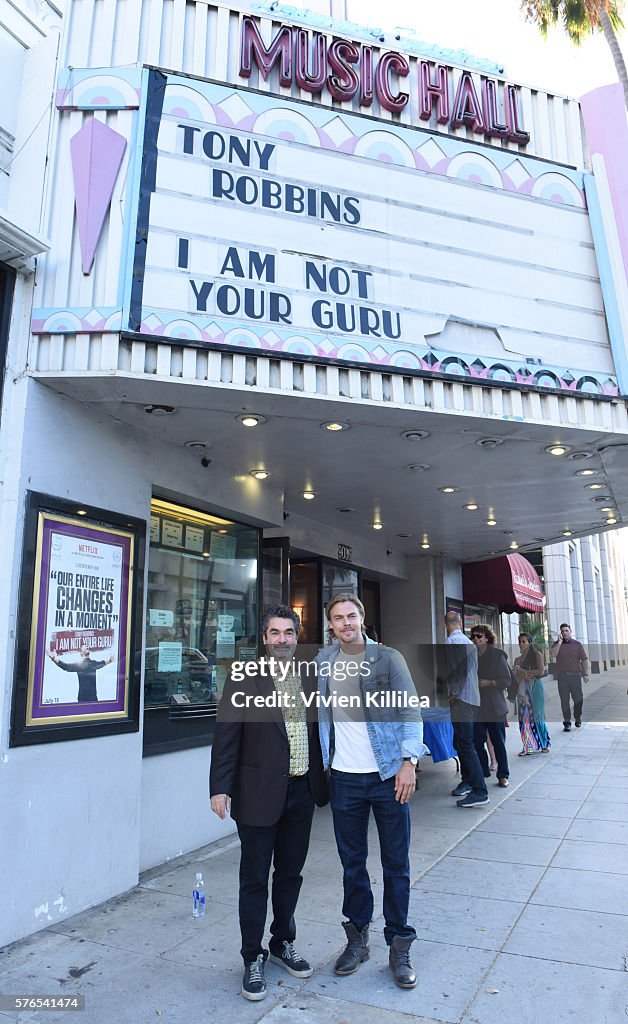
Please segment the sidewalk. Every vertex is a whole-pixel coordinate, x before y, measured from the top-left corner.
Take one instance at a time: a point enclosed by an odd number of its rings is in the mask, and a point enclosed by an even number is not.
[[[508,790],[490,784],[491,806],[472,810],[458,809],[448,792],[458,782],[453,763],[425,763],[413,804],[411,920],[420,935],[412,950],[419,981],[416,990],[395,989],[389,969],[380,916],[372,923],[371,959],[352,977],[336,978],[331,967],[345,940],[341,923],[342,885],[329,808],[317,812],[297,918],[299,951],[317,968],[313,977],[301,984],[273,964],[267,965],[268,998],[251,1004],[239,996],[242,971],[237,918],[238,839],[231,837],[147,874],[134,891],[0,951],[0,994],[85,995],[86,1011],[0,1013],[0,1022],[103,1024],[223,1024],[328,1024],[565,1024],[584,1014],[591,1024],[620,1024],[628,1009],[628,673],[617,670],[595,677],[586,692],[584,727],[565,735],[560,724],[551,724],[552,753],[518,759],[519,735],[515,721],[507,731],[511,776]],[[202,868],[207,888],[207,912],[204,921],[192,920],[190,894],[195,870]],[[371,869],[377,915],[381,907],[381,879],[377,838],[373,827]],[[546,681],[548,721],[561,723],[554,682]]]

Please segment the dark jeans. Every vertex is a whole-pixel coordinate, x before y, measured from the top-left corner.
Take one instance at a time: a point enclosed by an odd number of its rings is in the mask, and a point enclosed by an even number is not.
[[[271,826],[251,826],[238,823],[238,832],[241,842],[241,852],[239,882],[239,913],[242,942],[241,954],[245,963],[253,962],[261,952],[267,909],[269,872],[273,861],[272,896],[273,920],[271,926],[270,950],[276,953],[281,952],[283,940],[293,942],[296,934],[294,915],[302,883],[301,871],[307,856],[314,805],[307,778],[303,777],[290,782],[284,807],[279,821]]]
[[[395,936],[416,937],[416,931],[407,924],[410,882],[409,852],[410,830],[409,805],[395,800],[395,778],[381,780],[378,773],[355,774],[331,770],[330,796],[337,847],[343,868],[344,901],[342,913],[359,931],[370,922],[373,915],[374,903],[367,866],[369,816],[372,808],[378,832],[383,876],[383,909],[385,921],[384,936],[389,946]]]
[[[485,746],[487,732],[493,744],[497,761],[497,770],[496,775],[498,779],[509,779],[509,768],[505,743],[505,721],[476,722],[474,724],[474,742],[485,779],[490,776],[488,756]]]
[[[487,788],[485,783],[483,770],[474,743],[474,718],[477,708],[461,700],[456,700],[454,704],[450,705],[450,711],[453,730],[453,742],[460,762],[461,780],[470,786],[474,795],[487,796]]]
[[[583,700],[582,680],[580,673],[558,673],[558,687],[564,724],[566,725],[571,723],[571,719],[570,696],[573,700],[574,708],[574,719],[579,722],[582,716]]]

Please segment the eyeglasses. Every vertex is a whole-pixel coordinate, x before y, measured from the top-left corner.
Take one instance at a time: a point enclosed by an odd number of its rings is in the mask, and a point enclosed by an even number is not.
[[[484,638],[484,634],[475,633],[471,633],[470,636],[471,640],[475,640],[482,639]]]

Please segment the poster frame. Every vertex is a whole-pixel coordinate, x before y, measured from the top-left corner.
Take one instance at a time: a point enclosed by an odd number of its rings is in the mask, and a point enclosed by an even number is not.
[[[11,747],[62,741],[140,731],[140,672],[136,670],[141,650],[141,617],[146,531],[145,521],[110,511],[36,492],[28,492],[26,498],[22,560],[19,591],[10,738]],[[124,559],[120,600],[126,619],[118,646],[122,664],[118,679],[116,700],[104,702],[110,707],[96,708],[93,703],[65,705],[65,712],[57,716],[41,716],[41,702],[37,703],[36,671],[45,657],[46,635],[40,624],[45,611],[48,589],[42,570],[42,551],[44,535],[52,530],[57,521],[60,531],[107,534],[119,539],[129,558]]]

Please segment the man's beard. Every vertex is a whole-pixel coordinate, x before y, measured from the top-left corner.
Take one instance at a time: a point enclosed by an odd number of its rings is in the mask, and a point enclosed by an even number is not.
[[[294,654],[296,648],[292,645],[287,645],[271,644],[266,646],[266,652],[268,657],[273,657],[277,660],[282,661],[290,661]]]

